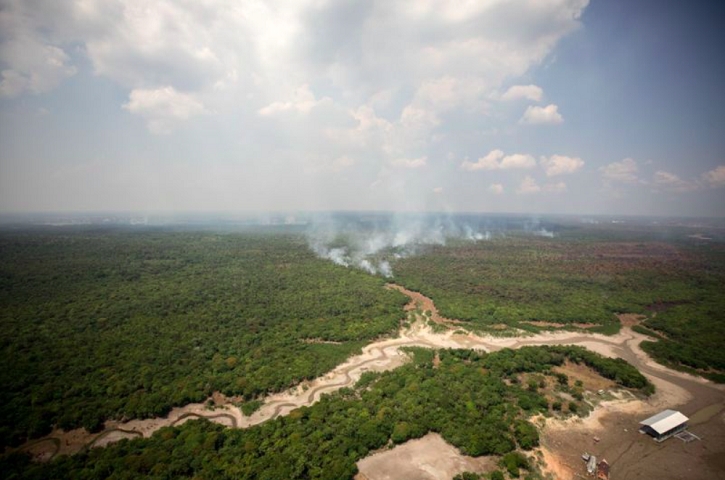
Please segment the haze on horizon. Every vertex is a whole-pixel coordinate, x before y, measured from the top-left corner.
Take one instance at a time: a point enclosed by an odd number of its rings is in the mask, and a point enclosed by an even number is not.
[[[725,57],[721,52],[725,8],[716,1],[660,2],[652,0],[583,0],[379,1],[287,0],[273,3],[253,0],[239,2],[176,0],[0,0],[0,213],[48,211],[214,212],[332,210],[725,216]]]

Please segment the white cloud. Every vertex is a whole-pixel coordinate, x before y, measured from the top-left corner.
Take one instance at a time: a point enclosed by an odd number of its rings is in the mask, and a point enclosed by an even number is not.
[[[537,102],[541,101],[543,94],[543,90],[538,86],[529,84],[531,85],[516,85],[511,87],[501,96],[501,100],[508,101],[522,99],[526,99]]]
[[[536,167],[536,161],[531,155],[525,154],[513,154],[503,158],[500,163],[499,168],[503,170],[510,169],[528,169]]]
[[[695,190],[699,187],[697,184],[683,180],[675,174],[664,171],[657,171],[654,175],[654,185],[656,189],[666,190],[680,193]]]
[[[707,172],[703,175],[703,179],[707,185],[714,188],[721,187],[725,186],[725,165],[721,165],[712,170]]]
[[[532,176],[526,176],[519,186],[516,192],[519,194],[526,195],[541,193],[564,193],[567,189],[565,182],[549,183],[540,186]]]
[[[331,100],[327,97],[317,100],[307,84],[305,84],[296,89],[292,100],[286,102],[276,101],[260,109],[258,113],[263,116],[271,116],[286,112],[295,112],[301,114],[308,114],[314,108],[324,102]]]
[[[541,188],[532,176],[526,176],[519,186],[517,190],[517,194],[533,194],[541,192]]]
[[[584,161],[577,157],[570,157],[559,155],[553,155],[550,157],[541,157],[540,162],[541,166],[545,169],[546,175],[550,177],[554,176],[574,173],[584,165]]]
[[[0,96],[14,97],[27,92],[34,94],[39,94],[47,92],[58,86],[64,79],[74,75],[77,71],[75,67],[69,64],[70,58],[62,49],[56,46],[42,43],[36,39],[24,37],[0,44],[0,61],[9,67],[1,71],[0,90]]]
[[[194,2],[163,0],[147,3],[119,0],[81,0],[68,4],[46,1],[5,0],[9,13],[0,24],[9,42],[27,38],[41,45],[81,45],[97,73],[131,89],[171,85],[180,90],[197,92],[234,84],[244,92],[255,86],[257,98],[273,97],[264,106],[289,96],[297,85],[322,81],[335,86],[343,97],[347,95],[361,103],[385,91],[386,105],[396,93],[416,88],[419,100],[449,108],[500,88],[502,82],[526,73],[532,65],[540,64],[561,38],[580,27],[580,16],[589,0],[549,0],[545,5],[526,2],[463,4],[439,0],[422,1],[414,7],[403,2],[372,2],[366,5],[344,5],[328,1],[288,0],[279,5],[259,0],[248,0],[242,4],[220,0]],[[526,95],[537,96],[532,89]]]
[[[134,114],[138,114],[146,118],[149,130],[155,134],[169,133],[176,122],[186,120],[205,111],[203,104],[192,96],[188,94],[176,91],[172,86],[151,90],[137,89],[131,90],[128,103],[124,104],[123,108]]]
[[[456,78],[446,74],[445,76],[425,81],[418,89],[412,103],[416,105],[426,106],[440,112],[453,108],[462,104],[469,105],[473,105],[485,90],[485,84],[480,79],[464,77],[462,78]]]
[[[444,192],[444,188],[442,187],[436,187],[431,191],[436,194],[442,194]]]
[[[410,169],[415,169],[423,167],[427,164],[427,157],[421,157],[412,159],[406,158],[400,158],[396,159],[391,162],[393,166],[398,167]]]
[[[325,0],[244,1],[132,0],[0,0],[0,71],[4,96],[50,91],[78,68],[84,70],[73,86],[94,83],[129,96],[113,105],[135,115],[154,133],[169,133],[182,122],[201,137],[215,136],[208,148],[235,165],[244,165],[239,177],[252,182],[246,190],[231,184],[229,191],[253,199],[236,205],[290,207],[288,198],[307,195],[308,202],[347,200],[349,205],[397,208],[401,197],[411,198],[410,208],[420,208],[435,184],[445,185],[449,195],[463,195],[440,180],[406,178],[405,193],[393,183],[402,168],[420,168],[441,152],[465,152],[479,132],[500,129],[487,109],[502,108],[493,101],[506,85],[524,82],[503,95],[536,101],[544,94],[520,78],[547,59],[561,39],[581,26],[580,17],[589,0],[451,2],[447,0],[411,2],[336,2]],[[523,154],[500,155],[492,169],[532,168],[532,158]],[[355,175],[332,186],[333,171],[349,168],[344,157],[355,160]],[[367,189],[386,169],[392,172],[374,196]],[[422,169],[431,176],[445,174],[440,163]],[[270,183],[305,187],[274,190],[280,201],[271,194]],[[335,192],[328,195],[315,194],[321,187]],[[105,95],[100,101],[111,102],[115,95]],[[190,135],[183,144],[194,145]],[[485,163],[472,170],[488,168]]]
[[[489,152],[486,156],[479,158],[477,162],[472,162],[469,160],[464,160],[461,165],[461,169],[469,171],[484,170],[495,170],[499,168],[499,160],[504,157],[504,152],[497,149]]]
[[[486,170],[528,169],[536,166],[536,161],[531,155],[523,154],[514,154],[505,156],[503,151],[497,149],[489,152],[486,156],[480,158],[475,163],[468,160],[464,160],[461,165],[461,169],[469,171]]]
[[[504,187],[503,185],[499,183],[494,183],[496,184],[492,184],[488,187],[488,191],[491,193],[498,195],[502,194],[504,191]]]
[[[619,162],[615,162],[599,168],[600,171],[606,181],[617,182],[631,184],[637,183],[639,181],[637,173],[638,173],[638,167],[636,161],[630,158],[626,158]]]
[[[553,125],[563,123],[563,117],[558,111],[558,106],[554,104],[550,104],[545,107],[535,106],[529,106],[520,120],[519,123],[523,124],[538,125]]]

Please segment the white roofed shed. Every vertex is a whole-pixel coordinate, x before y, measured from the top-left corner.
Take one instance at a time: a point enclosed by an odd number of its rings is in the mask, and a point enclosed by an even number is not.
[[[655,439],[660,442],[685,429],[688,418],[680,412],[668,409],[657,414],[640,422],[641,427],[639,432],[651,434]]]

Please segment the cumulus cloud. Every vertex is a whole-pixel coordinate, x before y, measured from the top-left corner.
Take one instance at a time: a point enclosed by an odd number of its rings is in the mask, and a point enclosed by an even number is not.
[[[536,161],[531,155],[523,154],[514,154],[506,156],[503,151],[497,149],[491,151],[485,156],[480,158],[475,163],[468,160],[461,163],[461,168],[468,171],[487,170],[529,169],[536,166]]]
[[[725,186],[725,165],[721,165],[712,170],[707,172],[702,176],[705,183],[709,186],[713,188],[721,187]]]
[[[517,190],[517,194],[533,194],[541,192],[541,188],[532,176],[526,176],[519,186]]]
[[[559,155],[553,155],[549,157],[541,157],[540,162],[548,177],[573,173],[575,172],[583,167],[584,161],[577,157],[570,157]]]
[[[36,39],[24,37],[0,44],[0,62],[10,67],[2,70],[0,84],[0,96],[14,97],[27,92],[34,94],[39,94],[47,92],[55,88],[65,79],[75,74],[77,70],[75,66],[71,65],[69,56],[60,48],[56,46],[42,43]]]
[[[496,149],[489,152],[486,156],[479,158],[476,162],[472,162],[469,160],[464,160],[461,165],[461,169],[469,171],[484,170],[497,170],[500,166],[500,161],[504,156],[504,151]]]
[[[280,93],[293,91],[294,85],[323,79],[351,97],[364,100],[384,92],[387,97],[415,85],[417,100],[448,109],[498,88],[503,81],[523,74],[532,66],[541,62],[560,39],[580,26],[579,19],[589,0],[553,0],[545,5],[519,3],[459,5],[437,0],[416,2],[415,7],[402,2],[372,2],[368,4],[343,5],[333,2],[286,1],[282,8],[260,0],[250,0],[241,5],[220,0],[197,2],[157,1],[143,4],[118,0],[85,0],[62,6],[46,1],[31,5],[22,0],[7,0],[9,13],[0,25],[8,33],[3,49],[13,50],[12,43],[24,39],[42,45],[82,45],[96,72],[132,89],[171,85],[180,90],[199,91],[239,84],[243,87],[255,87],[278,95],[270,103],[280,100]],[[528,89],[525,98],[536,97],[535,86],[520,86]],[[40,65],[36,61],[24,69],[34,75]]]
[[[493,183],[495,184],[491,184],[488,188],[488,192],[498,195],[502,194],[504,191],[504,187],[502,184],[498,183]]]
[[[558,111],[558,106],[554,104],[551,104],[544,107],[536,106],[529,106],[520,120],[519,123],[533,125],[555,125],[563,122],[563,117]]]
[[[229,2],[224,0],[184,1],[79,0],[63,2],[48,0],[4,0],[0,13],[0,91],[7,96],[50,91],[81,68],[87,70],[77,83],[103,80],[129,97],[113,105],[134,115],[154,133],[171,133],[181,124],[215,135],[214,147],[242,171],[235,178],[255,179],[251,188],[230,187],[229,191],[268,194],[270,189],[261,187],[288,177],[288,183],[314,192],[319,185],[340,190],[328,199],[354,197],[380,208],[400,205],[403,188],[380,188],[372,196],[366,187],[382,177],[387,168],[403,178],[410,168],[435,175],[440,164],[426,167],[427,159],[448,151],[462,151],[461,139],[471,139],[481,132],[481,120],[506,86],[519,82],[502,96],[538,102],[544,93],[520,78],[545,61],[562,38],[579,28],[588,0],[549,0],[545,2],[451,2],[446,0],[354,2],[294,0]],[[524,154],[500,155],[492,169],[533,168],[534,159]],[[435,179],[406,183],[406,198],[428,200]],[[355,159],[355,176],[346,184],[332,185],[327,176],[347,167],[343,158]],[[319,200],[320,195],[309,195],[310,205]],[[485,163],[471,170],[488,169]],[[184,178],[197,176],[185,171]]]
[[[656,189],[678,192],[684,192],[696,190],[698,186],[696,183],[685,181],[675,174],[664,171],[657,171],[654,175],[654,180],[653,182]]]
[[[134,114],[138,114],[146,118],[148,127],[151,132],[157,134],[169,133],[175,122],[186,120],[205,111],[203,104],[191,95],[176,90],[171,86],[162,88],[150,90],[146,89],[135,89],[131,91],[128,103],[124,104],[123,108]]]
[[[498,168],[503,170],[510,169],[528,169],[536,167],[536,162],[534,158],[530,155],[526,154],[514,154],[506,156],[502,159]]]
[[[445,75],[441,77],[427,80],[418,88],[412,103],[415,105],[427,107],[436,111],[441,112],[462,105],[470,105],[476,102],[485,90],[485,82],[477,78],[468,77],[456,78],[449,75]]]
[[[638,166],[635,160],[631,158],[626,158],[621,161],[611,163],[605,166],[598,168],[606,182],[616,182],[630,184],[634,184],[639,181],[638,174]]]
[[[276,101],[260,109],[258,113],[263,116],[271,116],[286,112],[294,112],[302,114],[308,114],[314,107],[331,100],[327,97],[317,101],[314,94],[310,91],[309,86],[306,84],[299,87],[294,94],[294,98],[290,101]]]
[[[547,183],[542,186],[539,185],[534,178],[530,176],[526,176],[522,181],[516,191],[519,194],[524,195],[528,195],[542,193],[564,193],[567,189],[565,182]]]
[[[522,99],[526,99],[537,102],[541,101],[543,94],[543,90],[538,86],[530,84],[531,85],[516,85],[509,88],[501,97],[502,100],[507,101]]]
[[[398,167],[410,169],[414,169],[424,167],[427,163],[427,157],[411,158],[402,158],[396,159],[391,162],[393,166]]]

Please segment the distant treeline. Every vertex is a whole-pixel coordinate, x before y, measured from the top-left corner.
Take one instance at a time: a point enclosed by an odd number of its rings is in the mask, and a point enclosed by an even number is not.
[[[529,373],[559,377],[550,370],[567,360],[586,364],[623,385],[651,391],[653,386],[628,363],[602,357],[578,347],[528,347],[517,350],[504,350],[490,354],[481,354],[468,350],[443,350],[409,349],[413,361],[395,370],[380,374],[367,372],[355,386],[324,397],[316,404],[294,410],[288,415],[245,430],[229,429],[203,421],[192,421],[180,427],[166,427],[147,439],[127,440],[70,457],[62,457],[47,464],[32,464],[25,455],[10,455],[0,459],[0,469],[8,478],[29,479],[133,479],[137,478],[254,479],[351,479],[357,472],[356,462],[375,450],[436,432],[467,455],[502,455],[502,464],[512,473],[529,466],[524,455],[510,453],[529,450],[539,445],[538,431],[528,419],[535,414],[553,415],[553,407],[542,394],[521,384],[520,375]],[[556,380],[566,385],[567,378]]]
[[[550,327],[527,323],[540,321],[560,324],[566,328],[576,328],[574,324],[594,324],[585,330],[591,332],[614,333],[620,328],[616,313],[638,313],[646,316],[645,326],[658,332],[666,338],[656,343],[644,343],[642,347],[658,360],[679,368],[688,368],[717,381],[725,381],[725,271],[725,244],[716,242],[705,246],[692,242],[654,239],[656,231],[648,233],[634,232],[631,239],[617,229],[611,236],[606,229],[571,230],[557,239],[514,236],[475,243],[467,242],[450,242],[445,246],[430,247],[419,255],[402,259],[394,264],[397,282],[433,298],[443,316],[468,321],[468,328],[490,332],[493,325],[501,324],[532,331]]]

